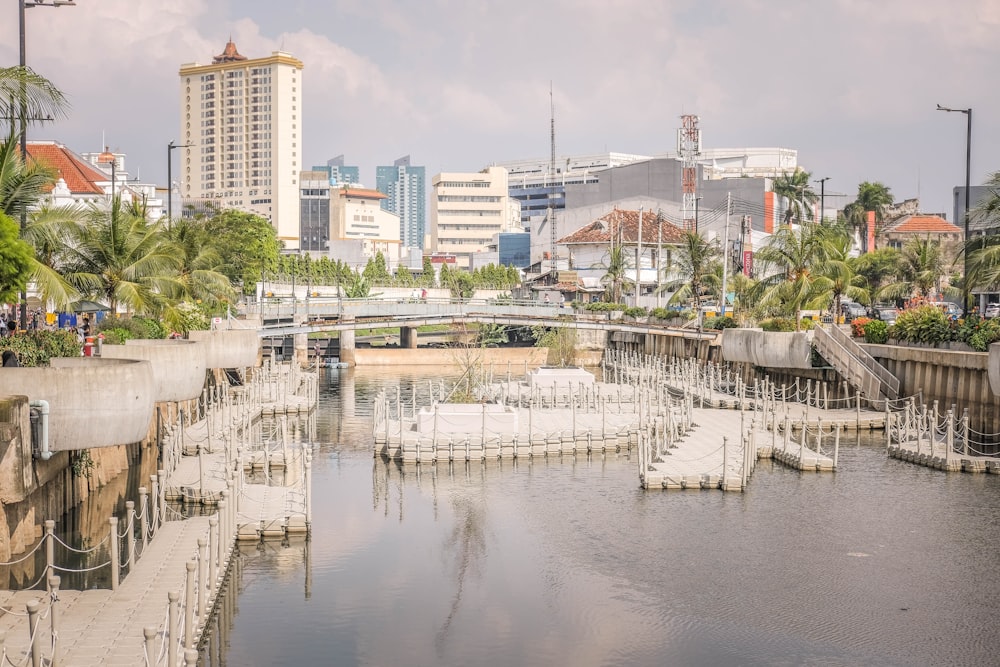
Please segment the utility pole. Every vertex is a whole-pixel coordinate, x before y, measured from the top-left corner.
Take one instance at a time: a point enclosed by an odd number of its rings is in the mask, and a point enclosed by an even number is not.
[[[966,114],[967,118],[966,172],[965,185],[964,220],[964,230],[965,242],[968,243],[969,239],[970,180],[971,154],[972,108],[962,109],[948,108],[938,104],[936,110],[948,112],[957,112]],[[964,261],[964,268],[962,296],[963,300],[963,318],[967,318],[970,311],[969,305],[970,297],[969,272],[969,253],[963,253]]]
[[[637,242],[635,257],[635,269],[636,273],[635,288],[635,306],[639,305],[638,300],[641,293],[641,265],[642,243],[642,231],[643,213],[644,207],[640,206],[638,214],[638,219]]]
[[[727,204],[726,219],[724,235],[723,258],[723,269],[721,303],[721,316],[725,318],[726,312],[726,294],[729,260],[729,232],[730,220],[731,198],[731,193],[727,193]]]
[[[821,187],[821,194],[820,217],[820,223],[822,224],[825,219],[824,213],[825,195],[825,182],[831,178],[829,177],[823,177],[825,178],[818,179],[814,181],[819,183]]]
[[[660,309],[660,302],[662,285],[661,282],[662,260],[662,215],[658,212],[657,219],[657,229],[658,233],[656,259],[656,308]]]

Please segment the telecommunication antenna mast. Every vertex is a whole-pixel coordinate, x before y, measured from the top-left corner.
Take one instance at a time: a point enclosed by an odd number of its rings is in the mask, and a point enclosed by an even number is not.
[[[547,212],[550,236],[550,266],[553,271],[557,268],[557,239],[555,206],[553,200],[555,195],[556,183],[556,161],[555,138],[554,109],[554,104],[552,86],[550,82],[550,187],[550,191],[548,200],[549,204]]]
[[[681,116],[682,123],[677,136],[677,152],[683,164],[682,171],[682,209],[683,229],[692,231],[695,227],[695,215],[697,192],[697,158],[701,152],[701,134],[698,125],[699,119],[697,115],[686,114]]]

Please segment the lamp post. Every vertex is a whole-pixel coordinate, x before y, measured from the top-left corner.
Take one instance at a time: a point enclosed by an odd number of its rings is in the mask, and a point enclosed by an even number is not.
[[[74,0],[52,0],[51,4],[43,0],[19,0],[19,64],[23,72],[26,67],[26,31],[25,12],[26,8],[41,6],[55,7],[64,6],[75,6]],[[19,113],[21,158],[27,165],[27,105],[25,83],[23,78],[20,89],[20,106]],[[20,296],[19,319],[19,328],[27,329],[27,298],[26,291],[22,288]],[[26,208],[22,206],[20,213],[20,232],[22,235],[26,224]]]
[[[937,111],[964,113],[967,117],[966,173],[965,182],[964,225],[964,236],[966,244],[969,239],[970,180],[971,162],[971,141],[972,119],[972,108],[962,109],[953,109],[937,104]],[[967,318],[969,313],[970,286],[969,281],[969,261],[968,252],[964,252],[964,269],[962,294],[963,298],[963,318]]]
[[[698,234],[699,228],[699,203],[702,197],[695,197],[695,207],[694,211],[695,215],[694,221],[695,219],[694,230],[695,234]]]
[[[821,189],[821,193],[820,218],[820,223],[822,224],[825,218],[825,207],[825,182],[831,178],[829,177],[824,177],[824,178],[813,180],[820,184]]]
[[[172,220],[172,191],[173,187],[172,178],[172,151],[177,148],[184,148],[193,146],[193,144],[186,144],[176,145],[172,139],[168,144],[167,149],[167,175],[168,179],[167,190],[167,228],[170,228]]]

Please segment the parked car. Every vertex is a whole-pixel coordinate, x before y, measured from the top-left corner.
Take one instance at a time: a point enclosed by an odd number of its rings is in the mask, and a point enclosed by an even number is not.
[[[898,312],[896,308],[892,307],[874,307],[871,311],[871,316],[873,319],[880,320],[891,326],[895,324]]]
[[[854,302],[845,302],[841,304],[841,312],[845,323],[850,323],[853,319],[866,316],[867,312],[866,308],[861,304]]]
[[[950,302],[942,301],[940,302],[930,302],[930,304],[938,308],[950,319],[954,320],[960,317],[962,313],[962,309],[957,304]]]
[[[988,304],[984,312],[984,318],[991,319],[1000,316],[1000,304],[992,303]]]

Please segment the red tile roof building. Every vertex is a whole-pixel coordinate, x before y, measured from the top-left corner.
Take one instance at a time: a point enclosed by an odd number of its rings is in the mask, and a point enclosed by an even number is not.
[[[27,151],[29,159],[54,171],[57,182],[55,188],[59,188],[58,180],[63,180],[70,195],[77,199],[85,198],[89,195],[104,196],[110,186],[111,179],[108,175],[93,167],[81,157],[61,144],[51,141],[37,141],[27,143]],[[51,192],[54,186],[49,186],[47,191]]]
[[[908,240],[915,238],[922,239],[928,238],[940,241],[945,256],[948,261],[955,257],[964,238],[963,229],[951,223],[937,215],[917,214],[905,215],[889,223],[878,233],[876,247],[889,247],[902,248]]]

